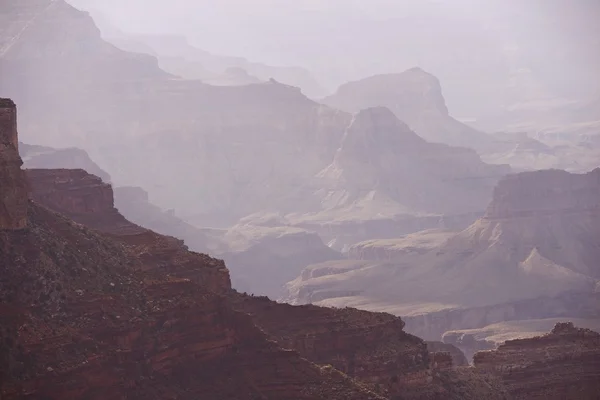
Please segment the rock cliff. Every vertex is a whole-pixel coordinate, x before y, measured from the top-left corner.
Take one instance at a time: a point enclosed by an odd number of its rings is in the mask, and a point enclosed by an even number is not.
[[[599,168],[586,174],[570,174],[563,171],[540,171],[509,176],[499,183],[486,215],[468,228],[421,254],[417,252],[409,253],[388,262],[379,261],[356,263],[349,268],[336,268],[331,265],[312,266],[309,271],[288,284],[292,301],[307,302],[333,306],[353,306],[370,310],[386,311],[413,318],[418,315],[496,305],[541,297],[552,298],[566,292],[593,293],[599,278],[597,266],[600,232],[598,199],[600,199]],[[488,319],[482,308],[466,319]],[[432,325],[422,327],[420,334],[436,325],[440,319],[432,318]],[[513,307],[498,307],[510,314]],[[441,338],[425,336],[429,339]]]
[[[333,368],[324,368],[300,358],[296,352],[281,349],[258,329],[249,317],[233,310],[228,299],[220,295],[231,292],[228,272],[222,262],[187,250],[180,241],[159,235],[128,222],[114,209],[111,186],[81,170],[29,170],[33,202],[29,202],[26,229],[0,231],[0,394],[3,399],[41,398],[52,399],[148,398],[153,399],[175,398],[188,399],[201,397],[237,399],[275,398],[320,399],[384,399]],[[1,152],[2,160],[17,156],[15,146],[13,154]],[[70,220],[66,216],[88,225],[91,229]]]
[[[352,309],[333,309],[311,306],[293,306],[275,303],[264,298],[233,294],[234,308],[249,314],[260,327],[283,347],[297,350],[301,356],[318,364],[329,364],[343,372],[358,379],[391,399],[473,399],[489,396],[500,399],[505,395],[502,387],[497,381],[485,374],[478,374],[471,370],[455,370],[455,366],[465,365],[464,355],[453,346],[426,342],[403,331],[404,323],[400,318],[384,313],[373,313]]]
[[[412,131],[387,108],[379,107],[362,110],[356,113],[346,130],[332,163],[316,175],[322,180],[321,201],[325,209],[338,209],[342,213],[359,216],[363,214],[372,217],[386,215],[419,214],[436,213],[440,214],[463,213],[479,210],[480,204],[489,201],[489,192],[499,178],[511,170],[507,167],[485,165],[472,150],[427,142]]]
[[[427,344],[418,338],[403,332],[404,323],[401,319],[387,314],[376,314],[352,309],[335,310],[312,306],[298,307],[275,303],[265,298],[246,296],[232,292],[226,279],[227,271],[220,262],[189,252],[176,240],[162,237],[120,218],[109,199],[110,186],[81,170],[29,170],[33,199],[96,230],[109,234],[111,238],[125,245],[128,252],[144,265],[139,267],[153,280],[165,272],[179,284],[200,284],[203,289],[209,288],[212,293],[226,293],[231,304],[224,302],[218,312],[228,314],[232,308],[244,314],[250,314],[251,320],[282,347],[293,350],[301,356],[318,365],[330,365],[336,369],[320,368],[323,374],[352,377],[333,385],[329,396],[341,396],[352,392],[350,378],[356,378],[366,386],[360,389],[365,397],[369,389],[387,399],[400,393],[409,399],[477,398],[482,395],[493,398],[502,392],[502,388],[486,377],[471,373],[452,372],[452,360],[436,347],[434,355],[430,355]],[[162,364],[177,363],[185,348],[175,349],[190,329],[165,311],[162,317],[168,325],[169,340],[176,344],[164,350],[168,355],[157,356]],[[219,320],[205,309],[212,307],[209,302],[204,305],[190,306],[190,311]],[[160,291],[165,296],[180,299],[177,290],[161,287]],[[157,305],[156,294],[147,294],[144,298],[161,311],[165,305]],[[187,316],[180,316],[181,320],[191,321],[200,329],[204,329],[198,320]],[[467,391],[460,391],[460,382],[468,381],[471,385]],[[195,339],[198,347],[210,340],[203,336]],[[268,376],[272,373],[266,370],[253,373]],[[235,371],[229,379],[237,385]],[[222,373],[217,370],[209,376],[217,377]],[[320,394],[307,398],[329,398]],[[284,361],[275,368],[286,368]],[[244,345],[233,343],[236,350]],[[248,343],[255,343],[258,339],[253,337]],[[97,201],[91,201],[91,197],[98,197]],[[244,331],[252,329],[246,325]],[[165,248],[165,242],[171,246]]]
[[[401,120],[420,136],[429,141],[479,149],[489,147],[494,142],[491,137],[460,122],[451,117],[446,106],[439,79],[420,68],[413,68],[401,73],[378,75],[345,84],[339,87],[336,93],[324,99],[324,103],[348,112],[357,112],[363,109],[374,107],[387,107]]]
[[[577,328],[571,323],[557,323],[548,335],[527,339],[511,340],[500,346],[497,350],[477,353],[474,359],[475,366],[482,369],[492,371],[501,377],[514,399],[597,399],[600,393],[600,334],[590,330]]]
[[[17,125],[17,112],[15,104],[12,100],[0,98],[0,217],[0,229],[18,229],[25,228],[27,223],[27,186],[21,169],[22,161],[18,152]]]

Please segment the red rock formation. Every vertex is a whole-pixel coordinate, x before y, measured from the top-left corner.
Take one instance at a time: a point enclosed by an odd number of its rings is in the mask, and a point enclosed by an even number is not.
[[[298,399],[383,399],[336,370],[320,367],[301,358],[296,352],[282,350],[254,325],[249,317],[233,310],[228,300],[218,293],[231,290],[227,271],[222,262],[187,251],[180,241],[158,235],[128,222],[114,210],[109,186],[81,170],[30,171],[34,186],[32,197],[45,202],[48,207],[96,226],[97,233],[33,202],[28,204],[27,229],[0,231],[0,395],[2,399],[192,399],[202,398],[225,399],[289,398]]]
[[[274,303],[265,298],[255,298],[232,294],[230,298],[235,309],[251,315],[254,321],[282,346],[293,350],[316,364],[333,366],[335,370],[324,369],[338,375],[337,370],[368,384],[374,390],[384,395],[402,394],[407,398],[442,399],[452,395],[457,396],[456,383],[468,379],[473,382],[473,388],[456,398],[476,398],[483,393],[490,398],[496,394],[488,388],[486,379],[468,374],[461,378],[451,368],[452,357],[444,353],[438,353],[431,359],[424,341],[401,331],[404,324],[401,319],[387,314],[376,314],[352,309],[336,310],[310,306],[296,307]],[[79,170],[27,170],[32,183],[32,197],[45,205],[93,228],[107,233],[126,245],[127,250],[136,254],[140,269],[154,275],[166,272],[175,279],[188,278],[221,293],[230,291],[230,286],[212,272],[215,261],[207,257],[187,252],[180,243],[164,249],[165,238],[123,220],[112,205],[110,186]],[[221,263],[216,263],[217,271],[227,275],[227,271]],[[95,193],[99,197],[97,201],[86,200]],[[171,339],[178,344],[186,339],[174,337]],[[171,292],[164,297],[180,297],[176,293]],[[177,331],[186,331],[186,326],[177,326]],[[156,295],[146,295],[146,299],[154,299]],[[113,221],[114,230],[106,221]],[[178,355],[181,350],[172,350]]]
[[[586,329],[575,328],[572,323],[558,323],[550,334],[541,337],[508,341],[496,350],[477,353],[474,358],[475,366],[483,370],[492,371],[500,376],[515,399],[544,399],[551,400],[566,399],[591,400],[600,398],[600,334]]]
[[[27,193],[26,182],[20,169],[22,162],[18,152],[17,127],[17,112],[16,107],[12,100],[0,98],[0,229],[20,229],[26,227],[27,207]]]
[[[458,372],[452,369],[455,357],[460,365],[466,364],[455,355],[461,351],[445,344],[431,344],[433,353],[429,354],[428,345],[420,339],[403,331],[404,323],[400,318],[384,313],[373,313],[350,308],[336,309],[312,306],[294,306],[272,302],[266,298],[233,294],[232,299],[236,309],[250,314],[259,327],[283,347],[296,350],[303,357],[318,364],[330,364],[335,368],[370,385],[377,390],[393,399],[459,399],[488,397],[501,398],[502,391],[499,386],[482,375],[475,376],[468,371]],[[468,390],[461,392],[457,382],[471,381],[472,385]]]
[[[189,252],[183,241],[172,237],[161,235],[132,223],[124,218],[114,206],[112,186],[104,183],[98,178],[82,170],[26,170],[32,187],[31,196],[33,200],[56,212],[60,213],[79,223],[109,235],[128,246],[142,262],[145,270],[155,269],[164,270],[168,267],[168,273],[181,278],[191,279],[203,284],[216,293],[224,293],[230,290],[231,286],[228,272],[223,262],[198,253]]]
[[[0,237],[2,275],[0,297],[10,313],[2,309],[2,351],[9,362],[2,363],[2,382],[0,389],[3,399],[37,398],[42,399],[168,398],[193,399],[203,396],[218,399],[291,398],[306,399],[379,399],[338,373],[324,371],[293,353],[279,349],[254,327],[250,319],[231,310],[225,299],[207,291],[205,287],[184,279],[171,278],[162,271],[143,272],[141,262],[124,247],[33,204],[30,211],[30,228],[21,234],[3,233]]]

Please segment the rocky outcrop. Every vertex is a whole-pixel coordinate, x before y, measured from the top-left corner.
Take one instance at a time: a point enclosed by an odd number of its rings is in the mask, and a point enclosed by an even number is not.
[[[420,136],[429,141],[479,149],[490,147],[493,143],[493,139],[485,134],[467,126],[451,117],[446,106],[439,80],[434,76],[419,68],[413,68],[404,72],[395,74],[377,75],[357,81],[347,83],[339,87],[336,93],[324,99],[324,103],[348,112],[354,112],[373,107],[388,107],[402,121]]]
[[[554,298],[566,292],[593,294],[598,280],[597,266],[600,232],[600,215],[597,200],[600,196],[599,169],[585,174],[580,175],[557,171],[540,171],[510,176],[500,183],[486,215],[464,230],[423,254],[409,254],[389,262],[372,262],[355,265],[351,268],[334,268],[330,265],[317,266],[288,284],[290,295],[288,299],[296,303],[315,302],[320,305],[357,307],[375,311],[385,311],[422,321],[413,332],[435,341],[454,323],[469,325],[475,321],[484,322],[482,326],[517,313],[514,307],[498,305],[540,298]],[[579,308],[575,303],[575,308],[551,310],[545,307],[540,309],[564,313],[556,316],[568,316],[569,310],[577,316]],[[531,316],[535,318],[553,317],[551,315]],[[523,310],[531,310],[526,304]],[[533,198],[544,198],[536,202]]]
[[[29,229],[19,233],[0,232],[2,274],[0,289],[2,328],[0,394],[10,400],[31,396],[50,399],[150,398],[157,399],[168,397],[191,399],[199,397],[253,399],[262,396],[270,398],[327,399],[381,399],[377,395],[357,385],[353,381],[334,370],[325,370],[300,358],[296,353],[280,349],[255,327],[248,317],[232,311],[225,300],[207,291],[208,287],[169,275],[169,269],[144,271],[146,262],[115,242],[92,232],[36,205],[29,209]],[[210,269],[210,259],[197,258],[196,269]]]
[[[503,391],[500,385],[483,374],[475,374],[471,371],[455,371],[452,366],[465,365],[464,356],[460,357],[460,351],[452,346],[439,343],[427,343],[403,331],[404,323],[400,318],[384,313],[373,313],[351,309],[333,309],[311,306],[293,306],[271,302],[266,298],[233,294],[234,309],[248,313],[263,330],[283,347],[297,350],[301,356],[318,364],[328,364],[361,381],[392,399],[466,399],[487,396],[502,399]],[[452,382],[471,382],[464,390]]]
[[[17,112],[15,104],[12,100],[0,98],[0,187],[1,191],[0,196],[0,229],[20,229],[25,228],[27,221],[27,188],[25,179],[21,170],[22,161],[18,152],[17,127]]]
[[[446,240],[457,232],[445,229],[431,229],[421,231],[398,238],[385,240],[371,240],[355,244],[348,249],[347,256],[352,259],[362,260],[389,261],[400,259],[407,254],[423,254],[440,245]]]
[[[590,330],[575,328],[572,323],[557,323],[549,334],[539,337],[509,341],[494,351],[480,352],[475,355],[474,362],[476,367],[485,370],[492,371],[500,376],[514,399],[597,399],[600,392],[600,334]]]
[[[234,309],[251,315],[253,321],[282,347],[292,349],[312,362],[321,365],[332,365],[335,369],[320,368],[321,373],[341,377],[337,370],[361,381],[386,398],[393,393],[402,393],[409,398],[439,399],[457,397],[458,383],[467,380],[452,371],[452,356],[448,360],[444,353],[437,354],[430,360],[426,344],[415,337],[402,332],[403,323],[399,318],[386,314],[376,314],[355,310],[333,310],[317,307],[294,307],[272,303],[269,299],[230,294]],[[153,276],[166,272],[181,286],[200,283],[202,288],[208,287],[214,292],[229,292],[229,285],[223,284],[218,277],[210,273],[207,263],[225,271],[221,264],[205,256],[195,255],[180,248],[167,253],[151,240],[151,232],[136,234],[122,228],[112,230],[100,221],[110,221],[115,212],[111,202],[86,203],[78,201],[98,190],[111,188],[83,171],[54,170],[30,170],[33,197],[48,207],[67,214],[81,222],[85,213],[88,217],[84,222],[94,228],[106,232],[123,244],[144,264],[140,268]],[[202,312],[196,317],[182,315],[176,319],[166,312],[171,309],[165,304],[157,303],[157,294],[145,295],[146,301],[151,300],[152,307],[162,311],[159,319],[168,338],[163,340],[174,343],[156,356],[162,371],[181,371],[175,368],[186,348],[177,346],[207,346],[210,356],[198,351],[192,356],[214,361],[217,350],[211,350],[209,335],[221,328],[217,325],[208,330],[202,327],[201,317],[208,321],[221,320],[210,311],[213,306],[210,302],[200,305]],[[487,378],[468,375],[474,384],[466,393],[475,399],[479,395],[495,397],[497,387],[490,391]],[[336,384],[333,378],[329,384],[334,384],[328,396],[352,395],[350,377]],[[177,307],[182,296],[177,289],[170,289],[161,284],[157,289]],[[205,335],[193,338],[197,345],[192,345],[183,333],[194,330],[185,326],[183,320],[205,331]],[[128,333],[126,341],[129,351],[134,352],[136,343],[141,345],[140,338]],[[286,360],[262,370],[258,369],[253,374],[269,376],[267,368],[286,369]],[[227,315],[230,311],[224,302],[215,312]],[[243,349],[232,337],[229,342],[233,349]],[[218,377],[225,373],[217,369],[209,376]],[[75,204],[78,212],[69,212],[69,204]],[[237,368],[243,369],[245,362],[237,358],[235,362],[242,363]],[[255,337],[247,340],[254,345],[259,340]],[[198,313],[196,306],[189,305],[191,312]],[[328,398],[326,394],[320,394],[311,398]],[[237,380],[234,372],[231,379],[235,387]],[[286,384],[286,392],[295,390]],[[270,349],[267,354],[280,354]],[[253,349],[262,355],[265,350]],[[323,387],[313,384],[323,392]],[[201,262],[204,268],[196,268]],[[246,326],[244,333],[252,328]],[[238,355],[243,350],[235,350]]]
[[[223,253],[226,249],[226,245],[222,239],[223,232],[219,230],[204,229],[198,228],[184,221],[180,218],[176,216],[174,210],[164,210],[150,202],[148,192],[141,188],[137,187],[117,187],[113,189],[115,206],[127,219],[139,225],[152,230],[158,233],[175,237],[182,239],[189,248],[193,251],[218,255]]]
[[[489,202],[489,194],[497,179],[509,171],[509,167],[491,166],[482,163],[475,151],[426,142],[412,131],[387,108],[380,107],[362,110],[356,113],[346,131],[332,163],[317,175],[323,182],[323,189],[317,192],[325,209],[334,209],[342,213],[360,216],[393,216],[405,214],[442,214],[465,213],[480,209],[480,204]],[[478,183],[473,185],[473,179]]]
[[[458,330],[482,328],[494,324],[503,322],[550,318],[579,318],[600,320],[600,291],[583,293],[569,292],[550,297],[547,296],[487,306],[458,309],[450,309],[411,316],[402,317],[406,324],[406,330],[415,335],[430,340],[437,340],[443,337],[445,332]]]
[[[220,295],[231,291],[227,271],[222,262],[187,250],[181,242],[141,228],[127,221],[114,210],[110,186],[81,170],[29,170],[34,202],[28,202],[27,229],[0,230],[0,396],[9,400],[27,397],[54,399],[146,398],[155,399],[171,398],[190,399],[201,397],[243,399],[270,398],[378,400],[384,398],[332,368],[324,368],[303,359],[295,352],[281,349],[253,324],[249,317],[233,310],[229,301]],[[74,222],[50,210],[66,214],[93,229]],[[2,152],[3,161],[13,155]]]

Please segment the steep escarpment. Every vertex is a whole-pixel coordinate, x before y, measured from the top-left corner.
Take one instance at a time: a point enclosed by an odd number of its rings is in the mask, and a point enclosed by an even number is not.
[[[20,233],[2,233],[2,276],[0,294],[2,298],[2,350],[8,362],[3,362],[1,393],[6,399],[20,399],[28,392],[39,398],[61,399],[66,398],[196,398],[200,395],[221,398],[253,399],[257,396],[315,399],[335,398],[378,399],[376,395],[370,394],[336,372],[324,372],[318,367],[299,358],[295,353],[279,349],[256,329],[249,318],[234,312],[223,299],[207,291],[205,286],[159,273],[143,272],[145,264],[122,246],[33,204],[30,209],[29,229]]]
[[[426,142],[412,131],[387,108],[381,107],[362,110],[354,115],[353,120],[346,130],[340,146],[331,164],[317,175],[324,182],[321,192],[323,206],[351,215],[386,215],[439,213],[463,213],[479,209],[481,203],[489,201],[489,191],[500,177],[509,171],[509,167],[491,166],[482,163],[475,151]]]
[[[557,171],[541,171],[510,176],[499,184],[486,215],[468,228],[422,254],[412,253],[388,262],[355,263],[350,269],[334,268],[330,265],[316,266],[289,284],[291,301],[306,302],[316,301],[321,305],[350,306],[392,312],[398,315],[413,316],[447,310],[486,306],[542,297],[553,297],[569,291],[587,293],[594,292],[598,278],[597,264],[599,244],[600,209],[597,203],[600,198],[599,169],[580,175]],[[533,202],[534,196],[542,200]]]
[[[400,318],[384,313],[373,313],[352,309],[334,309],[311,306],[296,307],[272,302],[265,298],[233,294],[234,308],[249,314],[260,327],[283,347],[296,350],[302,356],[318,364],[328,364],[369,385],[390,398],[419,399],[474,399],[483,397],[504,398],[503,388],[493,379],[484,374],[477,374],[469,370],[454,370],[452,366],[464,365],[459,350],[449,345],[427,343],[403,331],[404,323]]]
[[[13,101],[8,99],[0,99],[0,185],[1,190],[0,197],[0,229],[17,229],[24,228],[27,223],[27,188],[23,173],[21,170],[22,161],[18,152],[17,127],[17,112],[16,107]]]
[[[164,270],[168,266],[168,274],[185,279],[191,279],[208,287],[215,293],[224,293],[230,289],[229,274],[222,261],[218,261],[202,254],[189,252],[183,241],[177,238],[161,235],[132,223],[123,217],[114,206],[112,187],[94,176],[82,170],[27,170],[27,176],[31,183],[31,196],[33,200],[56,212],[61,213],[76,222],[106,234],[127,245],[129,249],[144,261],[146,269]]]
[[[113,189],[115,206],[130,221],[159,233],[179,238],[184,240],[186,245],[193,251],[213,254],[214,255],[221,254],[224,250],[225,244],[221,238],[222,232],[218,230],[204,229],[198,228],[186,222],[175,215],[174,210],[164,210],[150,202],[148,192],[139,187],[117,187]]]
[[[494,351],[476,353],[474,360],[476,367],[494,372],[500,376],[514,399],[597,399],[600,392],[600,334],[590,330],[577,328],[571,323],[558,323],[549,334],[539,337],[509,341]]]
[[[203,255],[190,252],[177,240],[159,235],[128,222],[114,210],[110,186],[81,170],[33,170],[28,172],[32,182],[34,202],[27,202],[26,228],[0,230],[0,396],[7,399],[37,398],[52,399],[148,398],[153,399],[175,398],[188,399],[202,397],[239,399],[274,398],[321,399],[383,399],[336,370],[320,367],[303,359],[295,352],[281,349],[256,327],[249,317],[233,310],[229,301],[219,294],[231,291],[228,273],[222,262]],[[9,213],[20,204],[4,203]],[[87,227],[67,219],[65,214],[94,228]],[[19,157],[2,152],[2,158]]]
[[[95,292],[89,283],[75,283],[74,295],[78,299],[90,292],[100,297],[93,304],[103,310],[101,315],[118,323],[118,334],[105,327],[101,334],[115,338],[101,349],[105,356],[95,363],[80,361],[81,370],[71,364],[69,375],[57,368],[52,352],[62,351],[61,343],[82,340],[77,338],[63,337],[44,353],[45,368],[48,364],[52,374],[44,384],[60,383],[56,396],[90,395],[95,390],[102,396],[115,396],[121,393],[107,382],[123,382],[135,366],[138,378],[127,395],[135,398],[156,391],[162,395],[173,394],[170,379],[177,375],[177,384],[194,394],[197,387],[214,394],[215,398],[239,398],[241,374],[250,379],[262,395],[289,398],[301,382],[303,398],[355,398],[380,398],[336,371],[339,367],[350,376],[361,380],[382,395],[401,392],[409,398],[464,398],[456,394],[461,381],[474,383],[465,393],[474,399],[481,394],[494,398],[497,393],[489,388],[487,378],[474,375],[460,376],[451,372],[451,361],[441,353],[430,360],[427,346],[418,338],[402,333],[403,321],[390,315],[365,313],[357,310],[336,311],[317,307],[293,307],[277,304],[266,299],[232,295],[233,308],[251,314],[252,320],[265,330],[269,323],[278,323],[267,334],[278,341],[279,346],[293,349],[316,364],[331,364],[337,369],[323,368],[299,360],[295,352],[282,352],[274,345],[268,349],[259,347],[262,339],[251,333],[254,325],[238,320],[226,301],[204,291],[208,288],[213,293],[230,288],[218,275],[226,272],[220,263],[205,256],[195,255],[173,245],[168,252],[150,239],[160,236],[131,224],[118,226],[115,211],[109,198],[110,186],[80,170],[29,170],[33,198],[54,209],[111,236],[127,261],[134,260],[133,271],[138,274],[126,279],[113,275],[93,281],[119,294],[124,284],[134,295],[138,291],[147,308],[157,313],[149,323],[149,315],[131,315],[112,295],[109,299]],[[152,364],[139,365],[140,349],[150,338],[159,348],[144,355]],[[103,389],[81,382],[89,373],[107,377]],[[76,308],[83,318],[92,319],[94,309],[89,301]],[[40,213],[63,221],[95,237],[102,238],[41,208]],[[296,339],[285,341],[280,329],[297,329]],[[279,389],[261,387],[261,376],[269,376]],[[99,263],[92,248],[81,255],[91,263]],[[195,374],[206,369],[204,365],[199,360],[215,365],[214,369],[198,378]],[[105,375],[104,369],[116,364],[120,375]],[[218,324],[222,317],[236,326],[225,328]],[[68,258],[69,246],[50,243],[53,248],[62,248]],[[244,372],[251,361],[259,363],[251,373]],[[50,275],[53,282],[58,280],[61,289],[66,285],[59,276]],[[21,387],[9,386],[8,393],[18,393]],[[147,370],[151,375],[151,387],[145,385]],[[77,242],[82,249],[82,239],[74,237],[71,247]],[[224,376],[228,376],[227,384],[216,384]],[[202,301],[193,296],[199,293],[206,293]],[[326,353],[314,350],[328,347],[332,349]],[[203,335],[193,335],[195,329],[203,330]],[[124,353],[115,359],[111,352]],[[38,344],[35,351],[47,349]],[[222,337],[221,329],[231,332]],[[83,273],[92,266],[83,265]],[[258,360],[265,356],[265,365]]]

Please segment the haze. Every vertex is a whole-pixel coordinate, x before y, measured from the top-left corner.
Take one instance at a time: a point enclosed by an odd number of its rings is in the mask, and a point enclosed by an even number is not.
[[[466,113],[456,98],[453,84],[474,77],[503,74],[523,68],[536,68],[543,77],[564,91],[586,91],[598,88],[597,76],[590,61],[598,62],[600,51],[598,20],[600,3],[592,0],[564,1],[508,1],[440,0],[436,1],[342,0],[319,1],[315,0],[194,1],[176,0],[168,2],[133,0],[72,0],[73,4],[91,11],[93,15],[103,15],[121,29],[131,33],[184,34],[194,45],[217,54],[235,55],[270,64],[305,67],[313,72],[321,84],[331,91],[343,82],[379,73],[397,72],[417,65],[439,77],[448,87],[449,102],[462,114]],[[567,89],[564,82],[576,80]]]

